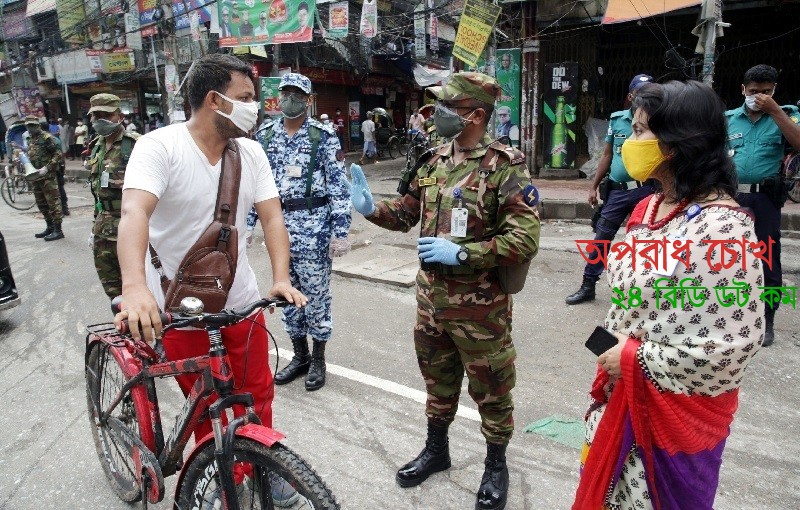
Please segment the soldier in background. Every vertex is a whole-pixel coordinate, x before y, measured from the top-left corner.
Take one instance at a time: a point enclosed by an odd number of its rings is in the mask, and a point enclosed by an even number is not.
[[[90,144],[90,156],[88,163],[91,190],[95,199],[94,222],[92,233],[92,243],[95,265],[100,281],[107,296],[111,299],[122,294],[121,272],[117,254],[117,232],[121,214],[122,187],[127,163],[139,134],[133,131],[126,130],[122,123],[123,116],[120,109],[120,98],[116,95],[104,93],[93,96],[90,100],[91,107],[89,111],[94,129],[99,135]]]
[[[452,141],[439,147],[418,171],[419,178],[411,181],[408,192],[401,198],[374,203],[360,166],[352,165],[353,183],[352,201],[355,209],[375,224],[391,230],[408,231],[421,221],[422,227],[418,247],[421,269],[417,278],[417,320],[413,335],[418,361],[427,390],[428,437],[420,456],[400,468],[395,479],[401,487],[417,486],[434,473],[450,468],[448,428],[456,413],[463,376],[467,372],[470,395],[478,405],[487,446],[485,469],[477,495],[476,510],[505,508],[509,481],[505,451],[514,429],[511,391],[515,384],[515,349],[511,336],[512,301],[510,295],[502,290],[497,266],[519,264],[532,258],[538,250],[540,222],[535,207],[536,193],[521,152],[492,140],[485,130],[501,88],[493,78],[481,73],[463,72],[454,75],[446,86],[428,88],[427,93],[438,99],[434,116],[438,134]]]
[[[39,170],[39,177],[32,183],[37,206],[43,215],[47,225],[44,231],[35,235],[36,238],[42,238],[46,241],[52,241],[64,238],[62,230],[62,205],[57,182],[57,174],[62,161],[61,145],[55,137],[43,130],[38,117],[28,115],[25,119],[25,125],[29,135],[27,143],[27,154],[33,166]]]

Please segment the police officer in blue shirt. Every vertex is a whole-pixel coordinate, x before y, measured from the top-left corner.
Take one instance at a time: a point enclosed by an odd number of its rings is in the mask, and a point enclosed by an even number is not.
[[[628,109],[612,113],[605,142],[604,152],[599,161],[588,201],[595,208],[598,203],[598,189],[603,203],[595,228],[596,232],[595,240],[613,240],[622,223],[641,199],[653,193],[653,188],[648,184],[638,182],[632,179],[626,170],[621,157],[621,146],[632,133],[633,112]],[[566,304],[572,305],[594,300],[596,283],[604,269],[603,262],[587,264],[584,270],[582,286],[574,293],[566,298]],[[644,85],[653,81],[651,76],[644,74],[634,76],[629,85],[628,101],[632,101],[637,91]]]
[[[765,287],[782,287],[781,249],[780,242],[781,209],[786,199],[786,189],[780,174],[781,166],[787,143],[800,151],[800,113],[796,106],[779,106],[773,99],[779,73],[774,67],[761,64],[750,68],[744,75],[742,91],[745,100],[743,106],[726,112],[728,123],[728,149],[736,165],[739,183],[736,200],[744,207],[750,208],[755,216],[755,229],[758,240],[768,244],[771,238],[775,243],[772,248],[772,265],[763,264]],[[765,310],[765,331],[763,346],[770,346],[774,340],[773,323],[778,304],[767,303]]]
[[[292,284],[310,299],[306,308],[289,307],[283,310],[284,326],[293,344],[294,356],[291,362],[275,375],[275,384],[285,384],[306,373],[305,386],[309,392],[323,387],[326,381],[325,347],[331,336],[332,326],[330,281],[332,269],[332,257],[342,256],[351,249],[348,234],[351,223],[350,193],[345,174],[344,156],[333,125],[321,123],[307,116],[312,86],[310,79],[298,73],[289,73],[282,76],[279,86],[279,106],[283,117],[275,121],[268,120],[258,129],[256,136],[266,153],[275,178],[284,214],[284,220],[290,239],[290,276]],[[253,209],[248,219],[248,229],[253,228],[257,217]],[[313,339],[313,352],[309,354],[308,335]]]

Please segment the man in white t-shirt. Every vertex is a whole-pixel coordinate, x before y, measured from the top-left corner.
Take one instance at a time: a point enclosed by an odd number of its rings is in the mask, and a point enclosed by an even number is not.
[[[230,55],[213,54],[197,60],[186,80],[187,93],[193,116],[187,123],[171,125],[141,137],[135,146],[128,163],[123,190],[122,217],[119,225],[118,250],[122,275],[122,293],[126,310],[117,315],[115,322],[128,318],[134,336],[143,336],[149,341],[160,334],[159,308],[164,307],[164,297],[157,272],[147,253],[149,241],[158,254],[167,277],[172,278],[186,253],[212,221],[217,196],[222,156],[228,140],[235,137],[241,152],[241,178],[235,224],[238,230],[238,262],[234,281],[227,298],[226,308],[243,306],[260,298],[255,274],[248,261],[245,238],[247,211],[254,205],[260,216],[272,268],[274,283],[267,296],[279,296],[298,306],[305,306],[307,299],[289,284],[289,241],[273,176],[267,159],[259,144],[247,137],[256,124],[258,110],[251,66]],[[248,320],[222,330],[222,339],[230,357],[237,393],[251,392],[263,424],[271,428],[274,388],[268,361],[268,343],[266,332]],[[167,358],[173,360],[205,355],[209,350],[208,334],[203,330],[169,330],[164,334],[163,343]],[[188,393],[198,376],[194,374],[176,378],[183,391]],[[194,429],[197,441],[212,430],[209,419]],[[260,312],[251,317],[257,324],[264,324],[264,315]],[[292,490],[284,499],[298,499]],[[239,472],[237,482],[243,478]]]
[[[368,111],[366,115],[366,119],[362,124],[361,130],[364,137],[364,150],[359,162],[360,164],[364,164],[364,157],[368,159],[374,157],[375,159],[375,163],[379,163],[378,158],[375,136],[375,124],[372,119],[373,115],[373,111]]]
[[[409,122],[410,135],[414,135],[418,132],[422,131],[424,125],[425,119],[417,109],[410,117]]]

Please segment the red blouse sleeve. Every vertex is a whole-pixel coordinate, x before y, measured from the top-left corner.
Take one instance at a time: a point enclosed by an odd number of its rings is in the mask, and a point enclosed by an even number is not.
[[[651,194],[644,198],[639,202],[631,213],[626,227],[626,232],[630,230],[633,226],[644,223],[644,214],[651,199],[654,195]]]

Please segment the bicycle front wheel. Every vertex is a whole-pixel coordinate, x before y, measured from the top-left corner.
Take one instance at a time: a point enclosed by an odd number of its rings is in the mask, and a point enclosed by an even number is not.
[[[295,453],[280,443],[276,443],[270,447],[247,438],[235,438],[233,448],[235,467],[246,475],[237,488],[240,509],[272,509],[277,507],[273,499],[270,479],[279,476],[299,494],[299,498],[290,506],[295,509],[331,510],[340,508],[333,494],[310,466]],[[188,467],[180,493],[178,508],[216,508],[220,494],[220,485],[217,466],[214,456],[215,445],[211,443],[199,453]]]
[[[399,141],[397,137],[393,137],[389,140],[388,145],[389,155],[391,159],[395,159],[396,157],[400,155],[400,145]]]
[[[118,361],[108,344],[98,342],[91,345],[85,368],[87,400],[92,433],[99,459],[110,485],[119,498],[127,502],[135,502],[141,498],[141,489],[137,480],[136,463],[126,445],[109,424],[107,420],[101,420],[101,411],[108,409],[125,383],[126,378]],[[108,419],[116,419],[138,437],[139,433],[139,414],[130,392],[124,396],[122,401]]]
[[[27,210],[33,207],[35,203],[35,197],[33,191],[31,182],[18,175],[12,175],[5,178],[0,185],[0,192],[4,201],[13,208],[20,210]]]

